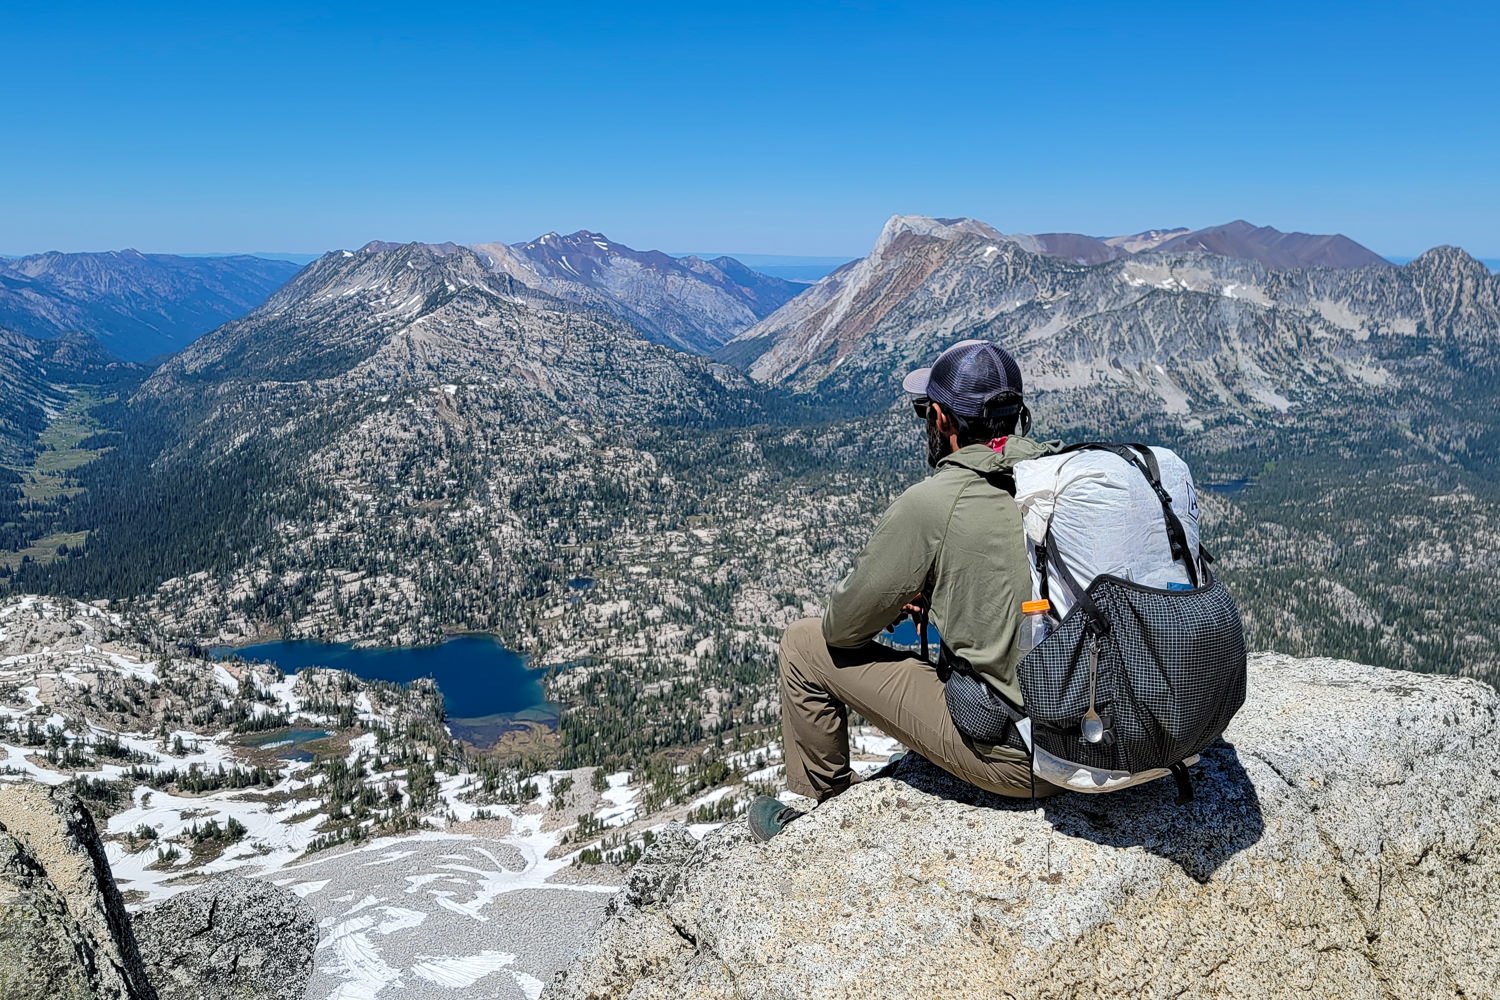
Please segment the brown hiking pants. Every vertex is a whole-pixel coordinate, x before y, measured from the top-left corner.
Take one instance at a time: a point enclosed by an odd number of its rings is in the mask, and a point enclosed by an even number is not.
[[[1013,749],[973,743],[955,728],[944,701],[943,686],[933,666],[910,654],[873,642],[855,649],[832,648],[824,642],[820,618],[798,620],[787,628],[780,646],[780,677],[786,780],[788,789],[821,802],[847,789],[852,780],[848,731],[848,711],[852,707],[878,728],[949,773],[976,786],[1003,796],[1029,797],[1033,790],[1027,755]],[[1038,780],[1035,787],[1038,797],[1062,790]]]

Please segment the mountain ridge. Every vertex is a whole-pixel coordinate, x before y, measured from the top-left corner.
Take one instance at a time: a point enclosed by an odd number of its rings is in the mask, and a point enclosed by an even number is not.
[[[1268,226],[1257,226],[1242,219],[1225,224],[1187,232],[1161,242],[1151,249],[1163,253],[1199,251],[1240,259],[1253,260],[1271,269],[1286,269],[1316,267],[1353,268],[1391,265],[1384,258],[1341,234],[1317,235],[1298,232],[1285,233]]]
[[[619,415],[628,412],[705,415],[720,410],[719,392],[727,385],[749,395],[749,383],[731,370],[650,342],[635,327],[603,307],[566,301],[495,268],[478,250],[458,245],[372,241],[357,251],[335,251],[324,255],[247,316],[218,328],[164,363],[141,387],[136,401],[176,400],[188,409],[201,408],[212,398],[230,401],[240,386],[260,386],[281,395],[299,385],[323,393],[363,394],[408,386],[483,385],[486,393],[508,394],[512,414]]]
[[[1348,268],[1388,265],[1389,261],[1345,236],[1284,232],[1269,226],[1256,226],[1243,220],[1196,229],[1182,227],[1115,236],[1093,236],[1070,232],[1004,233],[989,224],[969,218],[936,219],[924,216],[892,215],[872,252],[878,253],[892,239],[891,229],[948,238],[964,232],[1017,243],[1025,250],[1090,266],[1138,254],[1159,251],[1171,253],[1200,252],[1255,262],[1272,269],[1319,267]]]
[[[251,256],[197,257],[144,253],[129,249],[96,253],[65,253],[53,251],[0,261],[0,325],[43,340],[81,331],[95,336],[112,354],[125,360],[143,361],[180,349],[196,337],[251,310],[298,271],[301,265]]]
[[[760,273],[729,256],[706,259],[694,256],[677,257],[655,250],[638,251],[588,229],[564,236],[552,231],[524,244],[482,243],[473,248],[490,260],[491,266],[534,288],[571,301],[612,312],[628,320],[650,340],[694,354],[708,354],[802,291],[804,285]]]
[[[1087,265],[1028,249],[1022,240],[996,239],[993,226],[953,226],[950,220],[912,225],[898,215],[889,222],[869,255],[829,276],[730,343],[719,356],[740,365],[757,381],[816,391],[887,387],[906,368],[923,363],[953,341],[969,335],[998,339],[1024,357],[1030,387],[1079,390],[1099,382],[1133,387],[1169,412],[1235,407],[1286,409],[1296,397],[1314,400],[1320,379],[1368,386],[1392,378],[1392,363],[1433,336],[1477,345],[1500,331],[1500,282],[1477,261],[1457,248],[1435,248],[1403,267],[1273,269],[1262,264],[1194,250],[1164,250],[1181,236],[1162,241],[1162,247]]]

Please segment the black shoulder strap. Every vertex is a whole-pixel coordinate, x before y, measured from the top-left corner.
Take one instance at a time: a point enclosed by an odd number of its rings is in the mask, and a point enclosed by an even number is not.
[[[1150,448],[1142,444],[1131,444],[1128,448],[1122,447],[1117,452],[1145,475],[1162,506],[1165,524],[1171,547],[1173,558],[1184,563],[1192,586],[1197,587],[1199,582],[1196,564],[1188,545],[1186,534],[1181,522],[1173,507],[1172,497],[1161,482],[1159,464]],[[1132,451],[1144,456],[1145,461],[1135,458]]]
[[[1185,530],[1172,505],[1172,498],[1161,482],[1159,463],[1151,449],[1143,444],[1082,443],[1062,450],[1066,452],[1093,450],[1110,452],[1123,459],[1146,478],[1162,507],[1165,526],[1174,561],[1181,561],[1186,568],[1191,585],[1196,588],[1200,584],[1196,562],[1189,548]]]

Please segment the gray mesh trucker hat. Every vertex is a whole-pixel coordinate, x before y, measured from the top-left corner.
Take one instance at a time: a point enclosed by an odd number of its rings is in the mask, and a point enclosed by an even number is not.
[[[966,417],[985,417],[1002,416],[1019,412],[1022,405],[1022,379],[1018,365],[1008,353],[997,345],[982,340],[965,340],[945,350],[930,368],[918,369],[905,376],[902,389],[914,395],[925,396],[955,414]]]

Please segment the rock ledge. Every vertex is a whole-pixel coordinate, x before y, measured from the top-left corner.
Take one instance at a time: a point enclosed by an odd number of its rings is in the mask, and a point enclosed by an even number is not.
[[[99,834],[87,809],[68,790],[29,783],[0,783],[0,1000],[302,1000],[313,969],[318,926],[310,908],[289,891],[269,883],[234,877],[218,877],[144,912],[131,922],[111,872]]]
[[[979,793],[917,759],[903,765],[893,778],[865,783],[813,812],[767,846],[749,843],[736,823],[689,851],[670,837],[672,858],[655,858],[571,970],[547,994],[554,1000],[758,1000],[762,998],[1148,998],[1185,996],[1375,998],[1494,995],[1500,931],[1500,761],[1500,696],[1477,681],[1408,674],[1339,661],[1259,654],[1251,658],[1250,699],[1226,738],[1195,767],[1196,801],[1177,808],[1169,781],[1109,796],[1064,795],[1035,809]]]

